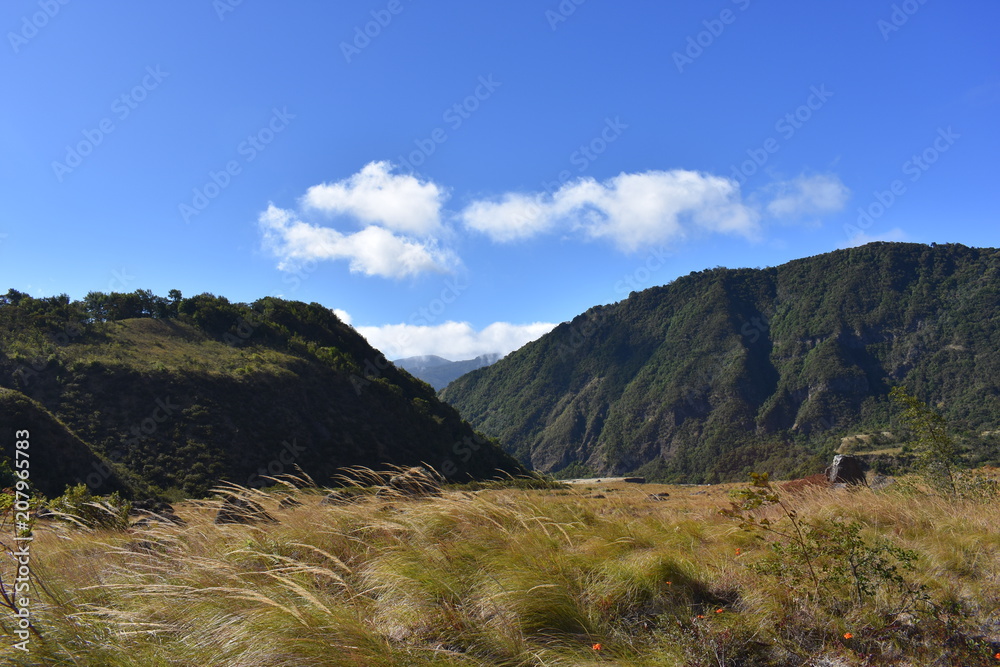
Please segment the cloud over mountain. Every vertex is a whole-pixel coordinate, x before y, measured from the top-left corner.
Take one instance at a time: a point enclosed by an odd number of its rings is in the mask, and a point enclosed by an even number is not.
[[[347,260],[352,272],[373,276],[399,279],[428,272],[445,273],[457,263],[457,257],[449,250],[440,248],[434,239],[420,240],[394,234],[385,228],[372,225],[353,233],[343,233],[335,229],[301,220],[296,212],[276,207],[272,204],[260,215],[258,220],[263,236],[264,245],[279,258],[279,269],[292,270],[301,263],[320,260]]]
[[[687,170],[623,173],[600,183],[591,177],[569,182],[553,193],[507,193],[497,198],[474,201],[459,215],[467,227],[483,233],[495,241],[504,242],[528,238],[556,229],[572,232],[588,239],[607,239],[624,252],[633,252],[650,243],[662,243],[681,239],[698,232],[735,234],[751,237],[757,233],[759,215],[742,201],[739,184],[730,179]]]
[[[462,263],[451,246],[462,229],[500,244],[521,241],[556,233],[587,242],[606,242],[623,253],[633,253],[652,244],[668,245],[710,234],[737,236],[752,240],[761,238],[766,220],[785,220],[840,211],[850,192],[835,174],[823,174],[773,182],[746,197],[737,181],[708,173],[680,169],[619,174],[602,182],[590,177],[568,181],[553,191],[509,192],[474,199],[456,213],[444,210],[449,194],[447,187],[413,175],[395,173],[397,167],[388,161],[372,161],[350,177],[308,188],[297,211],[270,205],[258,218],[265,246],[279,258],[279,268],[292,270],[297,262],[323,260],[348,262],[351,272],[392,279],[452,271]]]
[[[363,223],[374,224],[402,233],[423,236],[434,234],[440,231],[441,221],[441,209],[448,196],[444,189],[430,181],[422,181],[412,175],[394,174],[392,164],[386,161],[368,163],[357,173],[338,182],[316,185],[309,188],[302,201],[305,206],[331,214],[350,216]]]
[[[539,322],[527,324],[514,324],[506,322],[497,322],[477,331],[467,322],[448,321],[437,325],[394,324],[375,327],[360,326],[355,329],[364,336],[372,346],[383,351],[388,357],[393,358],[433,355],[453,360],[469,359],[485,354],[497,353],[504,355],[551,331],[556,325],[552,323]]]

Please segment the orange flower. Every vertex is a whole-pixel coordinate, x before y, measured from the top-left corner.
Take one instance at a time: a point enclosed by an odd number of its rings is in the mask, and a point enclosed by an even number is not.
[[[1000,653],[997,653],[994,657],[998,660],[1000,660]]]
[[[724,610],[720,608],[721,609],[717,609],[715,613],[719,614],[723,613]]]
[[[592,649],[595,651],[601,651],[603,647],[601,643],[597,643],[593,644]]]
[[[667,580],[666,585],[672,585],[672,581],[668,581]]]
[[[741,555],[741,548],[736,548],[735,553],[737,556]]]
[[[706,617],[702,615],[698,615],[697,618],[699,619],[703,619]]]
[[[843,635],[844,639],[851,639],[853,638],[853,634],[849,632],[848,632]]]

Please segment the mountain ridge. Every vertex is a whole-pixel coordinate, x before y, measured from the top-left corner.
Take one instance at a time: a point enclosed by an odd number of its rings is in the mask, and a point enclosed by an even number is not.
[[[738,479],[753,468],[786,474],[816,470],[839,438],[869,427],[881,431],[892,422],[886,394],[892,384],[905,384],[917,394],[943,406],[946,416],[968,432],[994,426],[1000,414],[1000,395],[995,378],[1000,371],[1000,319],[1000,251],[961,246],[877,243],[806,258],[764,269],[710,269],[681,277],[669,284],[633,293],[619,303],[594,307],[490,367],[461,377],[440,394],[478,428],[502,440],[513,455],[542,471],[575,475],[641,473],[669,481],[720,481]]]
[[[439,401],[431,388],[393,365],[326,307],[266,297],[251,304],[236,304],[210,294],[164,298],[142,290],[128,294],[89,293],[84,301],[72,302],[65,296],[37,299],[13,290],[0,297],[0,430],[4,455],[13,459],[14,431],[33,428],[58,435],[51,444],[39,439],[31,444],[43,458],[32,461],[32,479],[49,493],[68,484],[87,483],[96,491],[123,489],[133,496],[144,494],[202,495],[223,480],[256,487],[275,483],[267,478],[302,470],[324,485],[344,467],[429,464],[454,481],[521,473],[524,469],[475,431],[450,407]],[[67,466],[57,465],[57,459],[78,462]],[[106,471],[94,477],[94,464]]]
[[[501,353],[488,353],[468,360],[452,361],[436,355],[423,355],[394,360],[395,365],[406,370],[416,377],[426,382],[439,391],[459,377],[473,370],[491,365],[503,357]]]

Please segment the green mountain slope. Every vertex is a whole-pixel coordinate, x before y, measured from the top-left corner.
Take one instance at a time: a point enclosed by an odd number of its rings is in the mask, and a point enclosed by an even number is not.
[[[893,384],[903,384],[925,400],[932,401],[957,427],[971,434],[996,429],[1000,416],[1000,256],[997,249],[879,243],[791,262],[771,269],[705,270],[630,296],[620,303],[594,308],[488,368],[475,371],[453,382],[441,395],[477,427],[503,441],[517,458],[543,471],[610,474],[639,471],[656,478],[678,481],[717,481],[740,478],[747,470],[760,469],[782,474],[816,467],[844,434],[889,428],[891,415],[886,395]]]
[[[111,463],[100,485],[132,491],[177,489],[188,495],[199,495],[223,479],[259,487],[263,476],[294,472],[297,465],[323,484],[342,466],[428,463],[454,479],[494,476],[497,469],[520,473],[520,465],[464,423],[455,410],[439,401],[431,387],[386,362],[363,338],[320,305],[266,298],[251,304],[234,304],[211,295],[166,300],[146,292],[106,295],[93,293],[82,303],[63,297],[37,299],[12,291],[0,298],[0,388],[0,433],[5,457],[12,456],[14,430],[32,430],[32,477],[41,488],[61,490],[64,484],[96,481],[92,474],[97,456]]]

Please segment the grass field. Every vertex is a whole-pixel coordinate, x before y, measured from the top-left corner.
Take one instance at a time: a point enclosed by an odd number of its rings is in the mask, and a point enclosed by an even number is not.
[[[12,609],[0,609],[5,637],[0,653],[4,665],[300,667],[319,665],[510,665],[718,665],[1000,665],[1000,507],[995,499],[954,500],[924,492],[914,485],[898,484],[883,491],[810,488],[744,515],[772,521],[768,530],[749,531],[719,511],[730,506],[732,485],[693,487],[605,483],[557,490],[452,490],[428,499],[362,497],[349,505],[325,506],[316,488],[293,491],[301,506],[279,507],[280,493],[257,497],[278,523],[218,526],[212,522],[219,503],[191,502],[174,506],[186,523],[116,532],[83,530],[58,522],[38,522],[31,545],[31,612],[35,630],[24,652],[14,647],[16,622]],[[4,528],[3,583],[10,592],[15,574],[10,526]],[[800,550],[794,537],[797,528],[809,538]],[[913,552],[911,564],[895,555]]]

